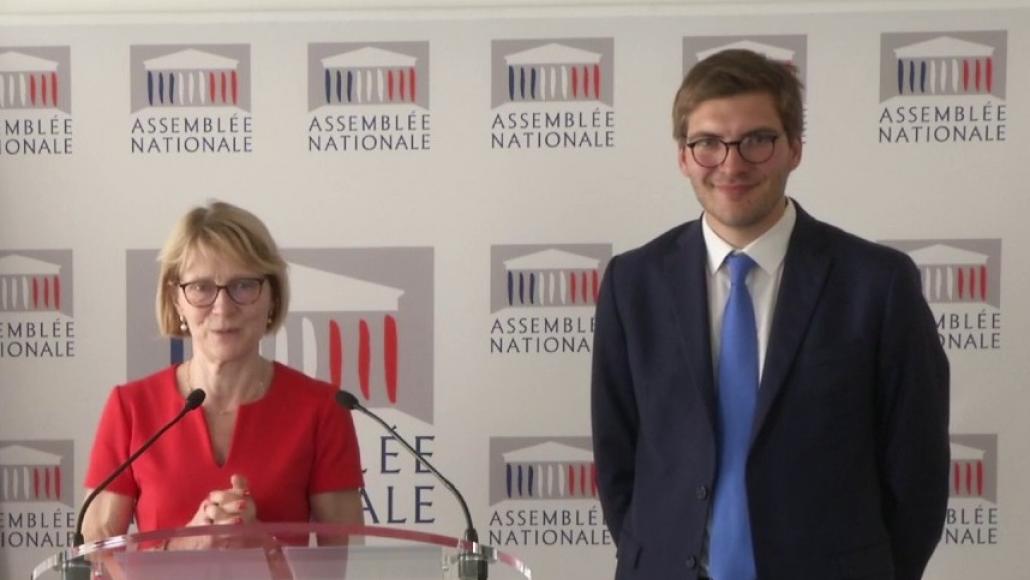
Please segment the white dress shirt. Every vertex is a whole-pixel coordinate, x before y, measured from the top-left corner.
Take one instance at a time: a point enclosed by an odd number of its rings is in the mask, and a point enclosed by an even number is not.
[[[706,213],[702,220],[703,235],[707,250],[707,277],[713,369],[717,369],[721,344],[721,329],[723,314],[730,290],[730,277],[728,268],[724,266],[725,258],[734,251],[745,254],[754,260],[757,266],[750,271],[747,277],[747,284],[753,303],[757,328],[759,378],[762,374],[773,314],[783,270],[783,264],[790,237],[796,221],[796,210],[788,197],[786,210],[777,223],[743,249],[736,249],[718,236],[708,223]]]

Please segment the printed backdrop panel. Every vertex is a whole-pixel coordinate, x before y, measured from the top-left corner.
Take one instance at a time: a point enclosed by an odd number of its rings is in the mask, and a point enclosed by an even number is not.
[[[907,253],[916,263],[952,367],[952,460],[948,522],[927,576],[935,579],[1020,578],[1022,548],[1030,538],[1027,451],[1030,361],[1020,346],[1030,332],[1030,232],[1026,227],[1026,103],[1030,102],[1030,9],[972,9],[846,12],[841,4],[819,12],[676,9],[527,11],[500,18],[478,13],[266,15],[35,19],[0,24],[0,502],[0,577],[25,577],[36,563],[69,544],[98,413],[111,387],[189,357],[190,345],[159,337],[153,317],[156,253],[178,215],[212,197],[238,203],[264,218],[284,250],[295,292],[285,329],[262,342],[261,352],[352,392],[411,438],[465,493],[483,540],[528,560],[539,578],[593,580],[612,576],[615,550],[598,506],[589,421],[589,367],[598,284],[610,258],[701,212],[676,165],[668,111],[679,80],[700,58],[726,47],[746,47],[796,65],[805,83],[805,159],[788,186],[792,196],[814,215]],[[366,522],[458,535],[464,528],[456,502],[369,419],[356,417],[366,474]]]

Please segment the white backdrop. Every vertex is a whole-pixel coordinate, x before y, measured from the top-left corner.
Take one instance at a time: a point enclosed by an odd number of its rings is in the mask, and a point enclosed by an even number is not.
[[[1029,10],[750,11],[729,7],[587,11],[425,12],[413,15],[345,13],[7,19],[0,30],[0,575],[23,576],[43,557],[67,545],[98,413],[110,387],[175,361],[177,349],[157,338],[151,313],[154,256],[178,215],[213,196],[237,203],[261,215],[287,253],[297,292],[286,334],[263,344],[263,352],[352,390],[418,442],[466,494],[483,539],[529,561],[538,578],[609,578],[615,559],[592,489],[588,401],[594,279],[611,255],[635,246],[701,211],[676,167],[669,117],[671,100],[685,69],[705,50],[741,42],[797,63],[807,84],[805,157],[788,190],[813,215],[910,253],[918,263],[952,363],[953,495],[948,526],[928,578],[1019,578],[1019,550],[1029,540],[1026,451],[1027,301],[1026,160]],[[457,505],[370,422],[357,418],[367,482],[367,521],[456,535],[463,529]],[[386,325],[396,328],[396,364],[390,360]]]

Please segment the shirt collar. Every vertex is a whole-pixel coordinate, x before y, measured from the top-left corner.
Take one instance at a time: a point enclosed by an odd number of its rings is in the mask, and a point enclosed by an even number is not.
[[[762,270],[770,275],[774,274],[784,260],[792,231],[796,221],[796,211],[792,200],[786,198],[786,209],[780,219],[768,230],[740,251],[751,257]],[[703,236],[707,249],[709,273],[714,273],[719,269],[728,255],[737,249],[718,236],[702,215],[702,221]]]

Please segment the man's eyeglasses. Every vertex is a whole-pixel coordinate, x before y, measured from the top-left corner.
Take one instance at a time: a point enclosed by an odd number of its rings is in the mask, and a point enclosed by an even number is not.
[[[200,280],[178,284],[187,302],[194,307],[207,307],[214,304],[220,291],[224,289],[231,300],[241,306],[253,304],[259,299],[266,278],[237,278],[224,285],[219,285],[209,280]]]
[[[735,146],[741,158],[752,164],[759,164],[769,160],[774,154],[776,142],[781,135],[774,133],[754,133],[746,136],[736,141],[726,141],[720,138],[712,136],[702,137],[683,145],[689,148],[694,159],[700,166],[707,168],[716,168],[724,163],[729,153],[730,148]]]

